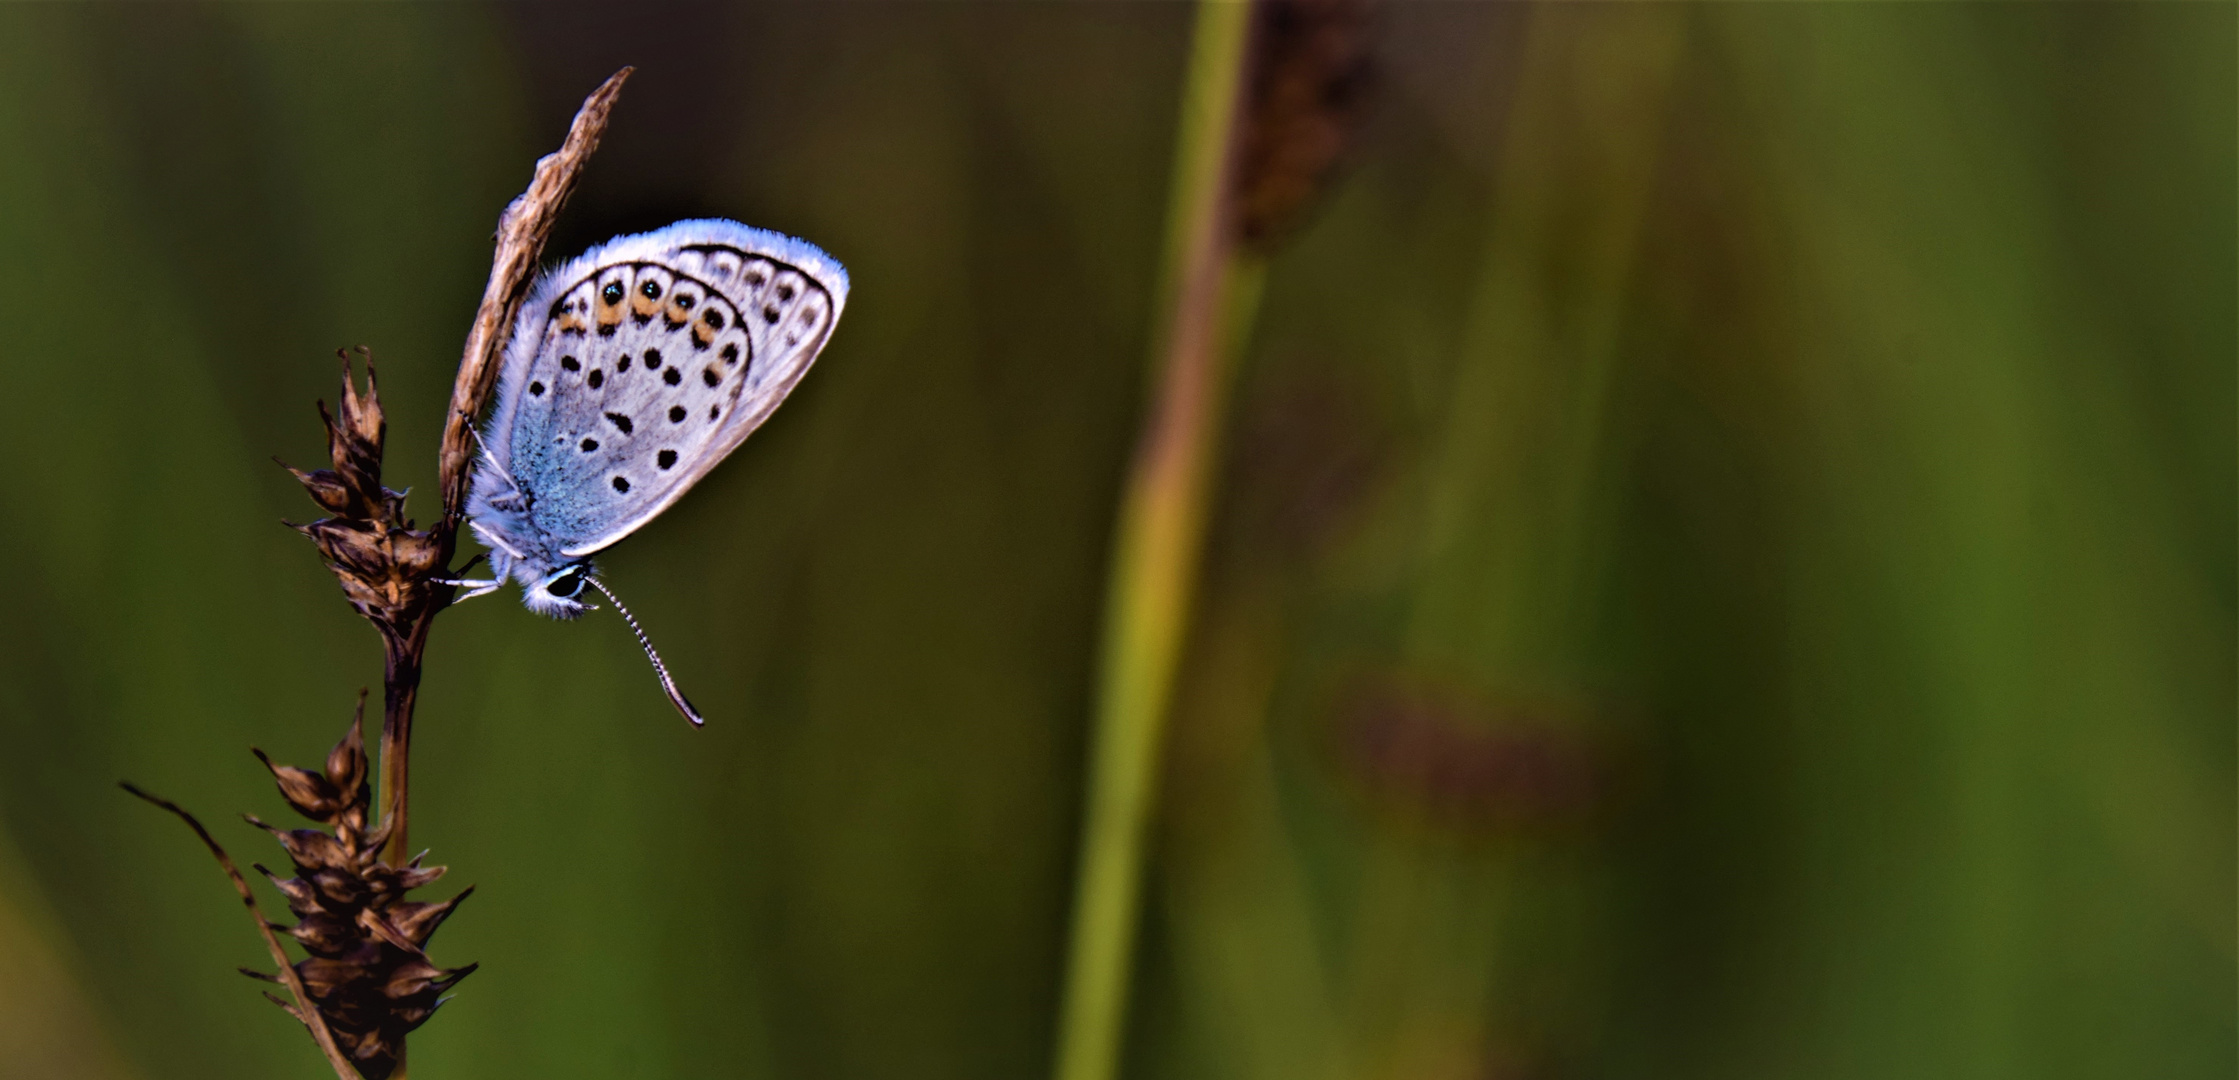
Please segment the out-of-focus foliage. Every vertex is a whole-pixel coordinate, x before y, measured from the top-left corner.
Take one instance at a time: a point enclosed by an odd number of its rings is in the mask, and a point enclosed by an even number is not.
[[[2236,372],[2235,10],[2226,5],[1398,5],[1383,12],[1376,108],[1342,182],[1274,262],[1229,431],[1202,604],[1182,678],[1125,1072],[1138,1077],[2229,1077],[2234,1067]],[[246,746],[292,761],[322,754],[379,654],[305,543],[275,520],[314,512],[268,455],[314,462],[338,345],[370,344],[382,366],[393,481],[428,488],[449,373],[486,269],[490,226],[587,90],[622,62],[640,67],[552,253],[692,214],[724,214],[809,237],[848,263],[856,286],[845,326],[792,403],[694,494],[605,562],[712,722],[698,733],[675,721],[618,621],[551,624],[489,599],[442,617],[421,698],[413,836],[478,891],[435,943],[444,960],[484,966],[412,1044],[416,1077],[1036,1077],[1048,1064],[1109,515],[1138,415],[1187,8],[1151,5],[630,5],[0,6],[0,540],[13,610],[0,639],[0,1077],[316,1076],[316,1052],[232,967],[264,960],[219,874],[181,829],[112,788],[124,776],[198,809],[245,860],[275,855],[231,810],[285,814]]]

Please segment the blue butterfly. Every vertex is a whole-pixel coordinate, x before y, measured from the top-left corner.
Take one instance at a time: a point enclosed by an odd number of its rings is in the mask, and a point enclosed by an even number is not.
[[[783,401],[826,344],[845,305],[850,282],[842,265],[803,241],[726,220],[684,220],[652,232],[615,238],[541,276],[524,302],[502,362],[495,406],[481,434],[482,451],[466,510],[474,535],[489,551],[494,580],[457,582],[464,600],[517,580],[531,612],[571,619],[590,609],[582,597],[586,585],[606,596],[635,632],[673,704],[696,726],[704,721],[678,689],[634,617],[593,573],[592,556],[640,528],[670,506],[753,432]]]

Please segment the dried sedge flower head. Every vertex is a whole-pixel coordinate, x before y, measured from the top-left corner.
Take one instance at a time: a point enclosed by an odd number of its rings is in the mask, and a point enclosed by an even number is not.
[[[294,527],[311,538],[340,582],[350,605],[391,639],[403,638],[412,619],[434,609],[433,579],[447,559],[443,544],[430,532],[418,530],[404,515],[404,494],[382,486],[381,473],[385,424],[370,354],[361,348],[367,371],[365,392],[358,393],[347,354],[343,354],[343,385],[338,418],[328,412],[324,402],[318,407],[329,437],[332,468],[307,472],[288,468],[330,517]]]
[[[389,866],[380,857],[392,820],[369,828],[370,787],[367,757],[360,732],[363,698],[357,720],[328,756],[322,772],[274,764],[259,750],[256,755],[271,771],[284,798],[300,814],[332,829],[281,830],[249,815],[248,820],[275,835],[291,858],[296,876],[285,880],[257,865],[285,897],[297,921],[292,927],[273,927],[293,937],[311,955],[292,966],[342,1052],[367,1080],[383,1080],[394,1071],[408,1033],[424,1023],[446,999],[442,994],[477,967],[439,969],[425,954],[428,939],[472,889],[440,902],[409,902],[405,894],[444,875],[444,867],[421,867],[419,857],[404,866]],[[245,969],[245,973],[271,982],[278,977]]]
[[[1238,235],[1245,247],[1263,254],[1274,247],[1302,218],[1344,150],[1363,110],[1371,75],[1369,59],[1370,3],[1366,0],[1266,0],[1254,14],[1253,38],[1241,152],[1232,191]]]

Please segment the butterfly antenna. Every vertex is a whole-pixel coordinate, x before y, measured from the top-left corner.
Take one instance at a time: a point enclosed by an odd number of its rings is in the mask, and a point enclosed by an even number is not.
[[[597,578],[585,575],[584,580],[606,597],[625,620],[644,650],[662,686],[672,703],[687,720],[696,727],[704,725],[704,720],[678,688],[658,653],[634,616],[611,590]]]

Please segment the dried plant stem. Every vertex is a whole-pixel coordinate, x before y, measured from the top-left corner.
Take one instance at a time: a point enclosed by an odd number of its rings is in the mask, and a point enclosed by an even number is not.
[[[407,823],[410,736],[423,655],[434,613],[431,608],[400,637],[384,632],[384,706],[380,758],[382,802],[395,821],[383,859],[393,866],[402,866],[408,857]]]
[[[1236,166],[1238,125],[1253,8],[1230,0],[1203,0],[1198,9],[1178,139],[1166,260],[1165,316],[1155,359],[1161,374],[1122,499],[1107,590],[1091,763],[1078,860],[1071,941],[1054,1072],[1058,1080],[1110,1080],[1117,1070],[1127,1002],[1147,831],[1154,807],[1161,735],[1196,581],[1207,496],[1231,357],[1256,308],[1260,275],[1258,260],[1240,263],[1226,192]]]
[[[146,792],[129,783],[120,783],[124,790],[179,817],[192,829],[215,857],[241,897],[276,965],[279,979],[287,986],[295,1003],[278,1002],[307,1027],[340,1080],[361,1080],[358,1073],[338,1047],[322,1016],[316,1008],[269,922],[262,914],[250,887],[226,852],[193,815],[176,804]]]

